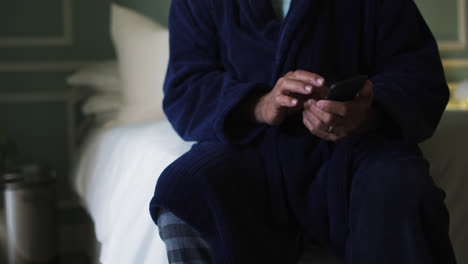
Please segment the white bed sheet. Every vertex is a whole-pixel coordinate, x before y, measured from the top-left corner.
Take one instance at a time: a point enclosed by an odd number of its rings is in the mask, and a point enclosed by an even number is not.
[[[152,221],[149,212],[149,202],[153,195],[155,184],[162,171],[179,156],[188,151],[193,143],[182,141],[166,119],[154,122],[99,129],[92,133],[83,147],[73,173],[73,184],[82,202],[94,221],[97,240],[101,243],[100,262],[104,264],[127,264],[131,263],[152,264],[163,264],[167,263],[165,247],[159,237],[157,228]]]

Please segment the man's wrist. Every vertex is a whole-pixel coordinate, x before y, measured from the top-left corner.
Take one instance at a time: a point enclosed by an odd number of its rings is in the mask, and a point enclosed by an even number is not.
[[[264,96],[260,94],[251,94],[242,101],[236,108],[231,115],[235,120],[254,123],[263,123],[263,114],[261,98]]]
[[[252,104],[254,105],[253,110],[253,121],[255,121],[257,123],[265,123],[264,114],[263,114],[265,102],[265,95],[260,95],[262,96],[257,96],[257,98],[253,98],[254,103]]]

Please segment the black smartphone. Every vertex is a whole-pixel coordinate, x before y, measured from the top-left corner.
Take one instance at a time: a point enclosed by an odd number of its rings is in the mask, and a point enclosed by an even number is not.
[[[365,83],[368,79],[368,75],[360,75],[341,81],[337,82],[330,86],[326,98],[327,100],[338,101],[346,101],[353,100],[356,95],[363,87]]]

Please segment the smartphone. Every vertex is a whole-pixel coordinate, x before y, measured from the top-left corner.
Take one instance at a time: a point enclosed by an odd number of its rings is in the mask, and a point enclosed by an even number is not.
[[[368,79],[368,75],[360,75],[341,81],[337,82],[330,86],[326,98],[327,100],[338,101],[346,101],[353,100],[356,95],[363,87],[365,83]]]

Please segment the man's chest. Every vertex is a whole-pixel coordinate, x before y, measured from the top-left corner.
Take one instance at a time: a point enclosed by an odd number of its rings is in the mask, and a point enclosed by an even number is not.
[[[222,16],[217,17],[220,54],[225,69],[233,74],[239,80],[253,80],[265,83],[271,83],[288,71],[300,69],[318,73],[333,79],[340,79],[358,72],[363,72],[368,65],[371,54],[365,50],[370,44],[370,37],[366,35],[366,17],[358,12],[358,7],[354,16],[343,17],[344,10],[329,2],[318,6],[306,4],[301,0],[293,2],[287,18],[281,24],[272,7],[271,0],[261,0],[257,1],[228,1],[223,4]]]

